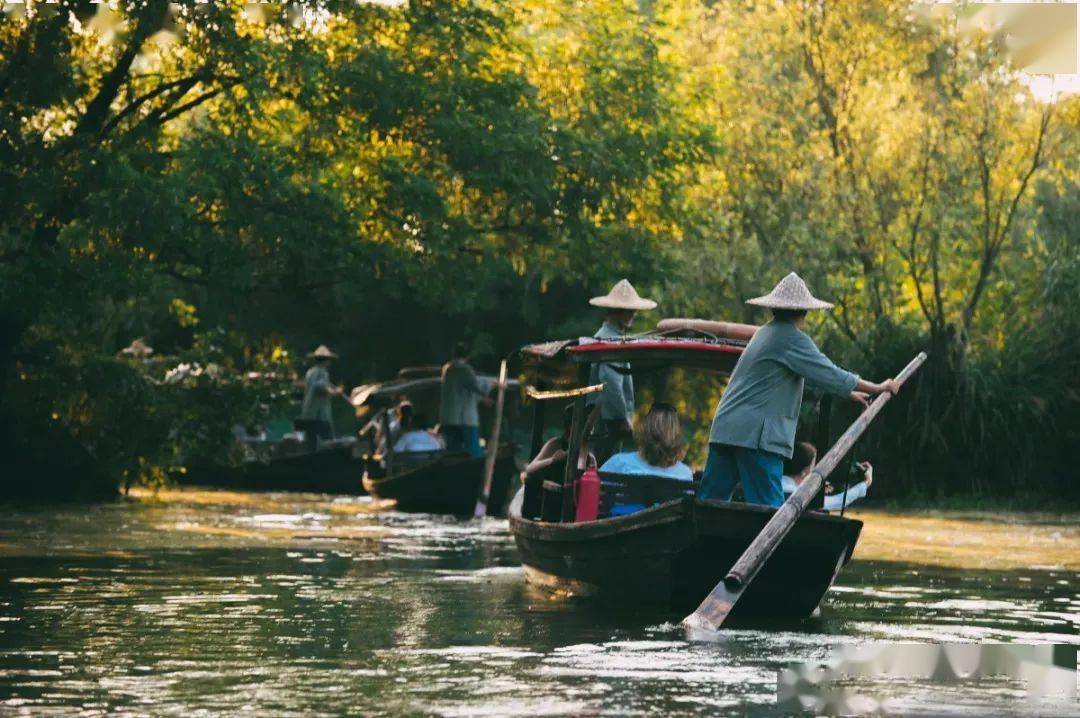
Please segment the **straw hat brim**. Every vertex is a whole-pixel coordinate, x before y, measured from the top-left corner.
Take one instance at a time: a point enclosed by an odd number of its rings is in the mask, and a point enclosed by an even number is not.
[[[777,297],[770,293],[770,294],[755,298],[746,301],[746,304],[774,309],[783,309],[800,311],[821,310],[833,309],[834,304],[811,297],[799,300],[782,299]]]
[[[628,299],[619,299],[606,296],[596,297],[589,300],[590,305],[598,307],[613,309],[621,309],[639,311],[655,309],[657,306],[657,302],[651,300],[640,298],[636,300]]]
[[[306,357],[313,359],[337,359],[339,358],[337,354],[331,351],[332,352],[310,352]]]

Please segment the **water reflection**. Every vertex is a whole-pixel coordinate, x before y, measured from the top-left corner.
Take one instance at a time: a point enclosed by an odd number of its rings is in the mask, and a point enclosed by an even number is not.
[[[824,658],[836,644],[869,639],[1077,642],[1077,574],[1054,570],[977,571],[865,561],[849,566],[820,618],[791,630],[740,630],[713,644],[688,644],[676,628],[679,617],[553,598],[526,585],[504,522],[396,514],[366,499],[256,496],[200,492],[160,502],[7,511],[0,515],[0,709],[4,713],[210,715],[248,712],[279,715],[400,714],[481,715],[590,715],[774,713],[776,670],[786,663]],[[989,684],[954,700],[957,713],[1030,713],[1017,686]],[[914,711],[927,687],[896,687]],[[1040,705],[1042,714],[1075,715],[1074,703]]]

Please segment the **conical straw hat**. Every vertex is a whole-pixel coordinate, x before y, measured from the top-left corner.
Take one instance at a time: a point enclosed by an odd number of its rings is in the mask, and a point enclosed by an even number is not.
[[[320,359],[318,358],[338,359],[338,355],[333,352],[325,345],[321,345],[307,356],[310,358]]]
[[[607,295],[591,298],[589,303],[594,306],[613,309],[640,310],[650,310],[658,306],[656,302],[641,297],[627,279],[622,279],[615,285]]]
[[[818,299],[813,296],[805,283],[796,273],[792,272],[782,279],[769,294],[748,300],[747,304],[777,309],[802,310],[820,310],[833,308],[833,304]]]
[[[144,338],[137,338],[127,347],[120,350],[119,355],[140,358],[145,358],[149,356],[154,352],[153,348],[146,344]]]

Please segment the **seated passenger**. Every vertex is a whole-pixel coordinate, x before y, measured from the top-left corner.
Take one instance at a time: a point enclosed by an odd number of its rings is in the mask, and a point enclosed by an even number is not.
[[[402,434],[394,445],[394,453],[409,453],[441,451],[445,447],[440,438],[428,430],[424,415],[410,411],[402,416]]]
[[[793,455],[785,464],[782,480],[782,488],[787,499],[816,467],[817,451],[813,445],[807,442],[800,442],[795,445]],[[824,508],[829,511],[839,511],[846,505],[850,505],[857,500],[866,496],[867,492],[873,481],[873,466],[868,462],[860,462],[855,465],[863,472],[863,480],[847,487],[846,500],[843,491],[831,493],[832,487],[826,483],[826,495],[824,501]]]
[[[573,419],[573,405],[569,405],[564,412],[564,424],[562,434],[546,441],[537,454],[524,469],[524,475],[532,475],[542,471],[555,464],[562,464],[566,459]],[[590,453],[588,459],[590,466],[596,466],[596,457]]]
[[[370,422],[368,426],[374,426],[375,434],[374,442],[377,455],[385,455],[388,442],[392,447],[401,436],[402,424],[406,417],[411,415],[414,410],[413,406],[406,396],[400,394],[395,401],[393,408],[385,411],[385,423],[379,415]],[[366,426],[361,432],[361,434],[368,430]]]
[[[654,476],[692,482],[693,476],[691,469],[681,461],[687,450],[677,412],[671,405],[656,402],[634,432],[638,450],[615,454],[600,467],[600,471],[608,473]],[[645,506],[641,504],[614,504],[610,516],[624,515],[642,510]]]

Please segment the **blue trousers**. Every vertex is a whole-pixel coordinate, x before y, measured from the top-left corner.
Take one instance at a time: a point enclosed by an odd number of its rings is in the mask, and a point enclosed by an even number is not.
[[[710,443],[707,462],[697,496],[702,499],[730,500],[736,485],[742,483],[745,502],[777,507],[784,502],[781,480],[783,475],[783,457],[774,453],[715,443]]]
[[[479,441],[479,427],[475,426],[455,425],[446,425],[441,427],[441,432],[446,442],[448,451],[466,451],[474,457],[484,456]]]

